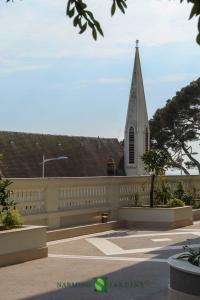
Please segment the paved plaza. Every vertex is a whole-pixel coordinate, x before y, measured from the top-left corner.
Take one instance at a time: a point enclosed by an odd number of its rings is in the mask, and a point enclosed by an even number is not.
[[[112,299],[135,300],[139,299],[158,300],[167,300],[167,291],[169,279],[169,268],[166,260],[172,255],[181,252],[184,245],[190,243],[191,247],[196,247],[200,246],[200,223],[198,222],[193,225],[179,229],[167,231],[162,230],[158,231],[120,230],[107,232],[51,242],[48,243],[49,249],[49,257],[25,263],[2,268],[0,274],[0,299],[8,300],[17,299],[31,299],[35,300],[52,299],[88,300],[99,299]]]

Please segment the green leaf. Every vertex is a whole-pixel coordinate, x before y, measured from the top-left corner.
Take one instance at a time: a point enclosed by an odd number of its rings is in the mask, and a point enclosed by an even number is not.
[[[92,21],[94,21],[94,17],[92,13],[93,12],[87,11],[84,12],[90,17]]]
[[[121,0],[115,0],[117,1],[117,5],[123,14],[124,12],[125,14],[125,10],[121,3]]]
[[[82,27],[79,33],[80,34],[81,34],[86,30],[87,26],[87,21]]]
[[[78,23],[80,30],[82,27],[82,25],[81,18],[78,19]]]
[[[78,25],[79,19],[79,15],[78,15],[74,18],[73,23],[73,25],[76,27]]]
[[[89,20],[88,19],[88,24],[92,30],[94,28],[94,24]]]
[[[121,0],[121,4],[125,7],[123,8],[127,8],[127,5],[125,1],[123,0]]]
[[[83,10],[82,8],[82,4],[80,0],[76,0],[75,3],[75,4],[78,14],[81,14]]]
[[[102,29],[99,22],[95,20],[94,22],[94,26],[95,25],[98,32],[103,36],[104,36]]]
[[[67,12],[67,14],[70,18],[74,16],[75,10],[73,7],[72,9]]]
[[[111,15],[112,17],[115,13],[116,9],[116,5],[115,0],[114,0],[111,8]]]
[[[190,256],[189,252],[188,254],[184,254],[179,256],[179,257],[176,258],[178,259],[183,259],[191,257]]]
[[[196,40],[199,45],[200,45],[200,32],[197,36]]]
[[[79,3],[80,6],[83,11],[85,8],[87,8],[87,7],[86,3],[82,2],[82,0],[80,0]]]
[[[198,3],[196,2],[193,6],[192,11],[191,9],[191,13],[189,18],[190,20],[193,16],[197,15],[196,16],[200,14],[200,3]]]
[[[97,40],[97,32],[94,26],[92,32],[92,33],[94,40]]]

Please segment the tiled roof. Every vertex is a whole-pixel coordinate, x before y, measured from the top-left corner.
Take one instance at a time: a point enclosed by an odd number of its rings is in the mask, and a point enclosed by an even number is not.
[[[117,166],[120,166],[119,174],[123,175],[123,163],[122,165],[123,148],[117,139],[98,138],[88,137],[80,137],[60,135],[40,134],[13,132],[0,131],[0,153],[3,154],[3,159],[0,163],[0,170],[3,176],[9,178],[25,178],[42,177],[42,167],[41,163],[43,154],[47,158],[62,156],[66,156],[70,159],[64,160],[47,162],[45,165],[45,176],[54,177],[72,177],[95,176],[103,176],[107,175],[107,162],[110,157],[114,159]]]

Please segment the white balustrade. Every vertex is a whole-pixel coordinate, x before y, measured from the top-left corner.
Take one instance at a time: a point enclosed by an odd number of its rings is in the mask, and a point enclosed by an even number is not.
[[[10,199],[14,201],[16,204],[17,209],[19,210],[22,215],[26,215],[42,213],[45,212],[45,204],[44,195],[43,191],[39,190],[29,190],[23,189],[25,190],[13,190],[13,192],[10,197]]]
[[[16,202],[16,206],[26,220],[30,215],[30,221],[35,215],[36,221],[39,214],[40,218],[47,218],[47,225],[52,224],[58,226],[61,215],[70,215],[82,212],[89,213],[93,211],[101,213],[104,211],[110,211],[111,220],[117,218],[118,207],[145,204],[149,204],[150,184],[150,176],[117,177],[100,177],[78,178],[43,178],[27,179],[11,179],[13,183],[9,188],[14,191],[10,198]],[[172,189],[175,190],[179,181],[181,181],[186,192],[195,190],[200,197],[200,176],[166,176],[164,181],[168,182]]]
[[[102,185],[98,186],[99,185],[95,185],[93,186],[72,186],[64,187],[59,189],[59,209],[62,210],[75,209],[99,207],[105,206],[108,204],[106,198],[106,186]]]
[[[135,183],[124,184],[120,185],[120,197],[119,202],[120,200],[120,206],[127,205],[135,205],[137,201],[138,206],[140,204],[147,204],[148,202],[150,189],[150,185],[147,181],[147,183],[143,182],[133,182]]]

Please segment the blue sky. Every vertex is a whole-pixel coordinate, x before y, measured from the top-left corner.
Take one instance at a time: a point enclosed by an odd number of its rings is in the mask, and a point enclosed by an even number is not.
[[[125,16],[119,13],[110,19],[110,2],[106,0],[97,1],[88,0],[89,5],[101,22],[105,33],[105,38],[94,42],[88,32],[82,36],[78,35],[71,23],[65,16],[66,0],[26,0],[5,4],[5,0],[0,0],[0,92],[1,114],[1,130],[50,133],[74,135],[110,137],[123,138],[123,134],[131,80],[136,39],[140,39],[140,52],[149,117],[181,88],[199,77],[200,63],[200,48],[195,42],[197,20],[187,21],[191,7],[186,3],[180,5],[180,1],[156,0],[143,1],[139,0],[127,0],[128,10]]]

